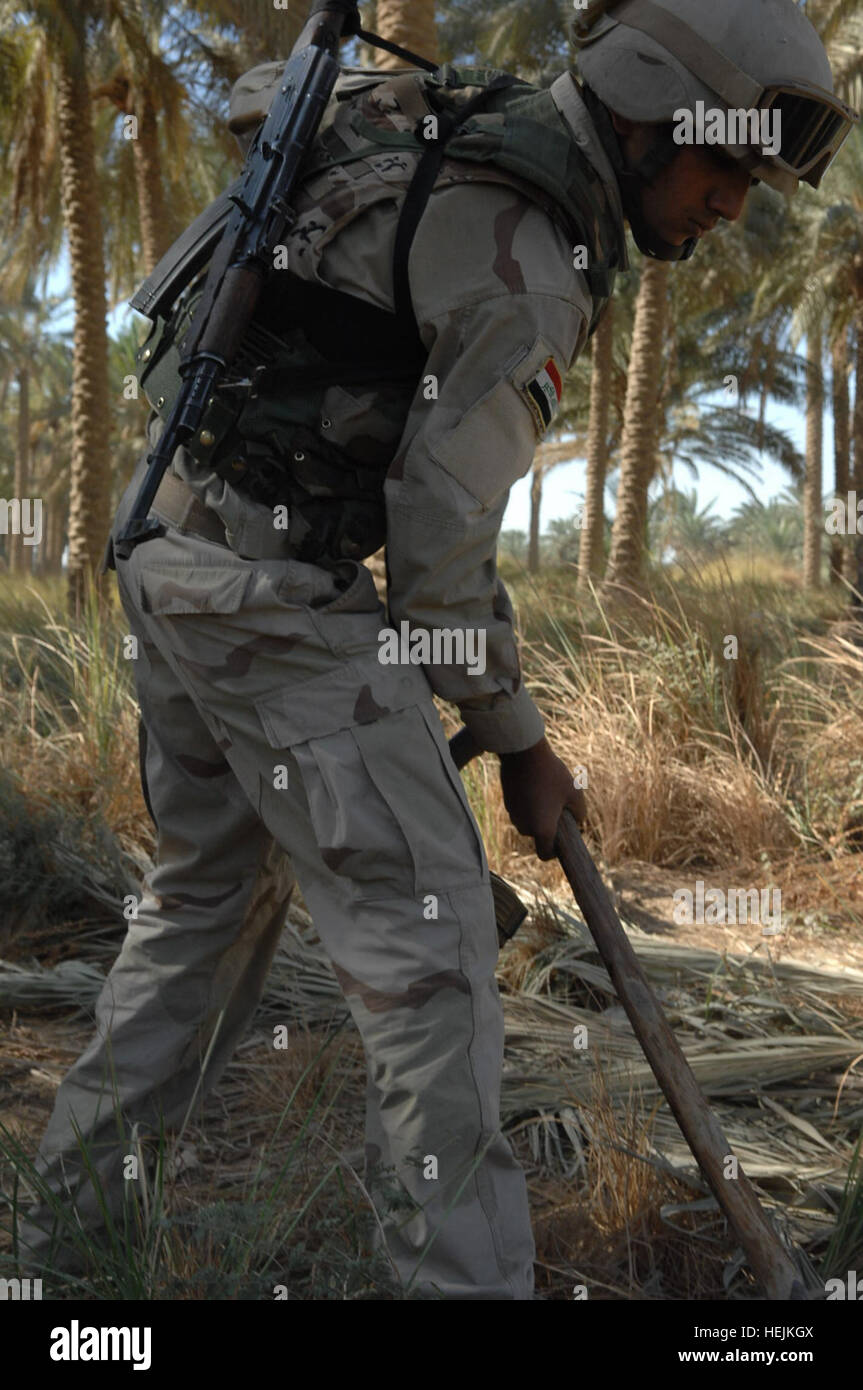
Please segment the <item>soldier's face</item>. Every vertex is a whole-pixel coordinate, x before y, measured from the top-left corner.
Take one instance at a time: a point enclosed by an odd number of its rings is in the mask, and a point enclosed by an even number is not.
[[[735,221],[741,216],[748,190],[755,181],[743,166],[714,147],[683,145],[673,160],[663,168],[651,184],[643,187],[641,212],[649,228],[671,245],[680,246],[691,237],[700,238],[715,227],[720,219]],[[621,120],[619,132],[625,158],[631,163],[643,156],[653,144],[654,128]]]
[[[722,219],[735,222],[742,213],[747,193],[753,181],[751,174],[736,161],[714,149],[701,146],[683,146],[676,157],[644,191],[642,207],[646,221],[666,241],[678,246],[693,236],[699,239]]]

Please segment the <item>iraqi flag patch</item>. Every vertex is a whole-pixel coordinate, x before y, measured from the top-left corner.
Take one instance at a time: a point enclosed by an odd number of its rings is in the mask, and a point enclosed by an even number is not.
[[[536,374],[521,386],[521,391],[533,413],[539,439],[544,438],[559,410],[562,394],[562,379],[554,359],[550,357],[540,368]]]

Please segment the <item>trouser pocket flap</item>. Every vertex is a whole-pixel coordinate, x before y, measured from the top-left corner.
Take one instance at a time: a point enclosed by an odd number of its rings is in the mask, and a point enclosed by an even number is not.
[[[430,689],[422,670],[412,667],[395,668],[381,665],[375,657],[346,663],[312,680],[271,693],[257,701],[255,706],[271,746],[276,748],[287,747],[358,725],[369,724],[389,714],[431,700]]]

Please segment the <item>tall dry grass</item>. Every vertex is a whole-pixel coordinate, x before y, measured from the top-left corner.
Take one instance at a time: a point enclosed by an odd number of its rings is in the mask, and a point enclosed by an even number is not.
[[[545,715],[551,744],[570,766],[587,770],[591,845],[606,867],[638,860],[672,869],[734,868],[752,877],[765,867],[777,872],[803,852],[817,861],[838,861],[863,846],[863,626],[842,619],[843,600],[829,592],[809,599],[792,586],[759,578],[742,581],[715,564],[708,573],[690,573],[648,595],[623,594],[613,606],[575,593],[573,570],[556,570],[536,581],[517,573],[509,578],[523,634],[523,665],[528,683]],[[19,821],[22,803],[37,817],[65,815],[81,830],[82,844],[103,855],[106,829],[132,864],[152,850],[152,833],[137,778],[137,715],[131,667],[123,651],[124,619],[118,604],[101,607],[91,599],[79,625],[63,617],[61,588],[6,581],[0,594],[0,763],[7,773],[0,795],[0,820]],[[556,866],[537,866],[531,846],[511,828],[500,796],[496,759],[485,757],[465,771],[466,785],[494,867],[513,876],[557,882]],[[447,710],[448,728],[457,728],[457,713]]]
[[[828,593],[812,601],[782,585],[741,585],[725,572],[709,582],[691,574],[685,584],[646,596],[632,592],[608,606],[597,597],[575,599],[571,577],[557,572],[538,585],[518,576],[511,584],[524,633],[523,662],[527,682],[547,718],[549,740],[568,765],[587,769],[591,843],[608,866],[636,859],[672,868],[779,866],[803,852],[825,859],[859,850],[863,833],[863,625],[842,620],[843,603]],[[468,776],[474,808],[485,831],[492,861],[518,875],[530,848],[509,827],[491,759],[481,772],[474,767]]]
[[[100,604],[91,588],[80,623],[66,618],[59,585],[34,586],[6,579],[0,592],[0,760],[35,809],[62,806],[83,816],[102,816],[119,838],[139,839],[147,818],[132,770],[137,766],[137,710],[130,662],[124,655],[125,622],[119,604]]]
[[[46,960],[75,952],[74,927],[113,914],[116,894],[137,893],[139,877],[153,848],[153,836],[138,779],[138,719],[130,662],[124,657],[124,618],[118,604],[99,604],[91,591],[80,623],[66,618],[61,583],[37,584],[6,578],[0,588],[0,874],[4,888],[0,908],[0,954],[9,954],[12,939],[27,932]]]

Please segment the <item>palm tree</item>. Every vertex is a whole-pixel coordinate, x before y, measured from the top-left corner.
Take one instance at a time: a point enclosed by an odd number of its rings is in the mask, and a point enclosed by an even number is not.
[[[696,478],[705,464],[733,478],[752,492],[752,480],[757,479],[759,452],[775,458],[796,478],[802,468],[791,438],[767,422],[764,409],[769,396],[794,405],[800,400],[800,362],[782,342],[791,311],[784,304],[760,306],[753,290],[786,230],[776,207],[759,193],[751,199],[744,223],[725,227],[700,250],[697,262],[676,266],[669,286],[673,313],[667,333],[658,333],[652,374],[639,384],[629,379],[623,427],[629,449],[634,427],[630,400],[639,401],[652,434],[652,457],[639,477],[632,463],[621,473],[607,584],[621,582],[612,571],[625,555],[626,584],[640,580],[644,557],[644,529],[649,483],[658,470],[669,481],[674,465],[684,465]],[[747,399],[756,391],[761,405],[757,416],[747,412]],[[645,322],[641,288],[636,309],[639,332]],[[727,382],[735,389],[734,399],[719,395]],[[634,324],[630,359],[634,370],[636,328]],[[644,261],[644,270],[665,263]]]
[[[68,413],[68,401],[71,390],[72,372],[68,348],[59,344],[44,364],[40,379],[41,402],[35,411],[31,437],[34,474],[38,480],[34,485],[43,503],[44,534],[38,557],[39,571],[46,574],[59,574],[67,537],[68,521],[69,463],[71,449],[71,424]]]
[[[593,336],[590,399],[590,416],[587,445],[587,470],[581,542],[579,554],[579,586],[586,589],[600,574],[603,557],[603,537],[604,529],[603,496],[609,456],[609,419],[611,400],[614,336],[614,304],[611,300]]]
[[[0,32],[5,24],[9,31],[3,41],[3,100],[0,104],[0,145],[5,153],[1,172],[3,257],[0,269],[4,298],[10,301],[24,293],[35,266],[56,262],[62,249],[63,223],[60,193],[60,168],[57,135],[57,93],[54,83],[45,79],[50,63],[46,35],[35,24],[15,23],[8,8],[9,0],[0,0]]]
[[[215,85],[201,69],[219,45],[182,27],[161,0],[136,0],[146,13],[131,0],[88,0],[71,14],[62,0],[0,0],[0,19],[8,20],[5,65],[8,99],[0,115],[0,140],[14,172],[5,240],[17,253],[3,268],[4,291],[9,294],[33,265],[57,261],[65,231],[75,304],[74,376],[72,391],[73,438],[69,522],[69,601],[77,611],[86,582],[100,560],[110,516],[111,492],[108,438],[111,420],[106,320],[106,243],[109,249],[113,296],[124,298],[183,222],[187,221],[229,181],[227,158],[232,142],[221,114],[208,135],[209,114],[199,95]],[[194,162],[176,158],[186,127],[178,111],[183,84],[155,51],[164,33],[177,48],[196,93],[190,109],[197,154]],[[138,117],[138,141],[118,139],[101,119],[95,133],[91,103],[99,91]],[[169,143],[175,156],[168,166],[171,201],[179,211],[176,219],[167,211],[163,185],[166,177],[152,123],[158,105],[161,144]],[[283,38],[300,30],[301,16],[276,16],[269,28]],[[136,209],[145,265],[132,255]],[[116,72],[109,84],[90,82],[91,69]],[[224,41],[236,65],[242,48],[234,36]],[[106,235],[100,212],[103,200],[112,210]],[[125,168],[130,174],[131,200],[124,192]],[[117,80],[118,59],[127,65]]]
[[[807,333],[807,464],[806,513],[805,582],[814,588],[820,581],[821,537],[823,533],[823,513],[820,493],[823,403],[822,346],[825,331],[833,354],[834,376],[833,404],[836,445],[836,491],[847,490],[847,395],[842,385],[844,348],[851,319],[863,326],[863,239],[860,220],[863,209],[863,142],[859,128],[850,137],[818,193],[806,188],[801,203],[809,253],[800,317]],[[811,0],[806,11],[826,45],[833,70],[836,90],[844,99],[859,106],[863,92],[863,17],[859,4],[844,0]],[[831,578],[838,583],[843,566],[842,551],[850,558],[850,548],[837,540],[831,550]]]
[[[547,548],[554,563],[561,565],[573,565],[577,563],[582,543],[581,517],[577,513],[567,518],[557,518],[549,524],[547,535]]]
[[[0,367],[6,378],[4,385],[7,389],[10,382],[14,383],[17,395],[17,403],[12,491],[12,497],[21,502],[28,494],[30,471],[30,410],[34,344],[31,336],[20,321],[23,315],[0,314]],[[6,543],[8,569],[10,573],[18,573],[25,569],[23,535],[10,530]]]
[[[853,436],[853,470],[851,481],[859,497],[863,495],[863,313],[858,313],[856,323],[855,380],[855,399],[852,428]],[[863,537],[857,536],[852,543],[851,581],[857,591],[856,604],[863,602]]]
[[[699,510],[697,488],[685,491],[672,487],[660,494],[649,508],[649,527],[652,549],[661,564],[665,561],[667,551],[671,550],[676,558],[686,554],[698,559],[709,558],[715,555],[726,539],[723,524],[713,511],[714,503],[709,503]]]
[[[55,96],[56,141],[59,151],[61,194],[75,311],[71,413],[73,428],[70,493],[68,595],[71,612],[80,613],[88,581],[95,577],[109,525],[111,404],[108,387],[108,340],[100,187],[94,144],[87,62],[99,33],[99,14],[94,0],[70,9],[60,0],[3,0],[3,13],[13,38],[21,37],[21,55],[11,77],[21,91],[27,70],[22,58],[41,43],[48,72],[37,75],[52,86]],[[25,188],[38,181],[39,171],[34,165],[40,147],[29,130],[22,145],[20,128],[16,155]],[[36,209],[27,208],[33,222]]]
[[[375,23],[377,33],[382,37],[433,61],[437,60],[438,46],[434,0],[377,0]],[[375,49],[375,63],[380,68],[388,70],[404,67],[404,60],[381,49]]]
[[[804,496],[804,586],[810,590],[820,587],[824,515],[822,503],[823,487],[823,422],[824,392],[822,358],[823,354],[823,341],[821,329],[813,324],[807,336],[806,468]]]
[[[34,402],[45,375],[50,375],[54,353],[59,341],[51,326],[58,300],[37,298],[32,278],[26,285],[18,303],[7,307],[0,305],[0,368],[16,387],[15,459],[12,495],[19,500],[31,496],[32,471],[31,466],[34,431],[39,419]],[[8,563],[10,573],[24,572],[30,568],[33,553],[24,544],[22,534],[11,534],[8,539]]]
[[[442,4],[441,32],[448,52],[460,55],[470,51],[481,65],[490,65],[510,71],[516,71],[527,80],[541,86],[549,85],[565,66],[572,64],[574,55],[569,40],[568,19],[573,6],[567,0],[474,0],[469,6],[447,3]]]
[[[262,61],[287,57],[305,20],[301,6],[278,7],[245,0],[200,0],[192,6],[194,24],[166,0],[100,0],[105,9],[111,46],[107,79],[93,87],[93,98],[109,103],[122,117],[121,139],[113,131],[105,146],[105,165],[115,198],[124,206],[130,201],[126,187],[132,179],[140,229],[141,257],[129,263],[127,230],[114,217],[109,225],[109,252],[116,296],[124,292],[127,281],[139,281],[142,268],[148,273],[179,232],[232,178],[239,153],[223,117],[230,86],[243,71]],[[123,138],[130,118],[135,121],[134,138]]]
[[[664,340],[668,311],[668,263],[646,258],[642,268],[637,304],[628,377],[617,506],[605,584],[607,590],[620,585],[636,585],[641,580],[645,556],[648,489],[656,468],[657,430],[657,408],[667,347]]]
[[[232,85],[242,74],[255,65],[277,59],[287,58],[308,16],[309,0],[290,0],[277,6],[272,0],[191,0],[187,6],[177,7],[165,3],[165,22],[163,28],[167,44],[182,56],[181,66],[187,62],[198,64],[200,80],[212,88],[221,104]]]
[[[850,488],[850,406],[848,332],[847,328],[838,334],[832,348],[832,405],[834,428],[834,489],[836,497],[845,498]],[[836,536],[833,540],[830,553],[830,584],[839,585],[848,567],[850,576],[850,553],[841,536]],[[849,562],[846,566],[846,556]]]
[[[808,0],[806,15],[817,29],[827,49],[833,71],[835,88],[839,95],[859,109],[863,103],[863,14],[856,0]]]
[[[863,321],[863,297],[861,280],[861,239],[855,214],[849,218],[843,202],[826,202],[834,194],[820,191],[805,202],[800,243],[808,248],[805,258],[801,257],[801,270],[813,268],[805,277],[792,325],[792,340],[805,332],[807,344],[806,361],[807,404],[807,485],[804,496],[806,535],[803,582],[812,589],[820,586],[822,541],[824,533],[822,449],[824,400],[823,347],[826,335],[833,362],[833,389],[831,395],[834,418],[835,458],[834,491],[842,497],[847,493],[850,468],[848,430],[847,337],[851,321]],[[831,550],[831,574],[837,583],[844,568],[843,555],[850,552],[847,543],[838,537]],[[858,202],[863,198],[863,188],[859,189]]]
[[[520,563],[525,564],[527,557],[527,536],[523,531],[512,529],[501,531],[499,538],[499,545],[500,551],[510,556]]]
[[[64,11],[62,24],[55,24],[53,5],[47,11],[46,27],[56,68],[61,174],[75,312],[72,403],[73,441],[70,481],[69,550],[68,578],[70,607],[76,615],[82,610],[88,580],[95,577],[109,527],[110,483],[109,424],[112,412],[108,389],[108,346],[102,216],[94,148],[87,63],[88,43],[86,10]]]
[[[846,308],[837,306],[834,296],[838,262],[833,260],[828,273],[823,261],[825,228],[833,221],[832,210],[823,211],[831,192],[805,190],[786,214],[780,236],[784,245],[791,235],[790,255],[778,250],[762,279],[756,297],[755,313],[779,314],[786,319],[788,342],[794,347],[805,338],[806,436],[805,484],[803,489],[804,537],[803,577],[805,588],[816,589],[820,586],[825,518],[823,507],[823,415],[825,398],[823,364],[825,339],[832,344],[847,327]]]
[[[181,82],[159,53],[160,32],[165,6],[160,3],[145,11],[142,0],[116,4],[107,0],[111,16],[110,37],[121,62],[107,81],[92,88],[92,99],[107,99],[122,116],[125,126],[117,149],[131,151],[137,197],[144,270],[149,273],[179,233],[179,221],[166,195],[163,173],[162,142],[171,150],[174,161],[183,166],[188,143],[188,127],[183,115],[183,99],[187,95]]]
[[[546,475],[554,468],[584,455],[584,442],[582,438],[567,440],[549,440],[540,445],[536,452],[532,469],[530,499],[531,503],[528,548],[528,569],[531,574],[539,573],[541,550],[541,508],[543,487]]]
[[[833,385],[834,431],[836,443],[835,493],[844,497],[851,482],[849,438],[848,434],[847,345],[849,330],[860,336],[863,331],[863,135],[858,128],[847,142],[823,189],[809,195],[812,211],[813,270],[806,283],[808,297],[815,311],[826,315],[833,354]],[[832,546],[831,575],[838,582],[841,567],[851,579],[854,573],[853,544],[838,536]],[[863,437],[856,428],[854,432],[856,457],[863,458]]]
[[[727,536],[732,545],[746,548],[750,554],[786,560],[802,559],[803,539],[803,522],[800,489],[789,490],[765,503],[757,499],[749,500],[738,507],[727,528]]]

